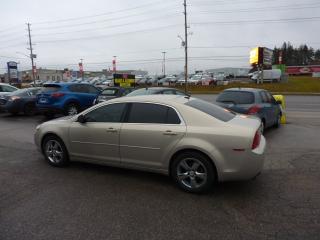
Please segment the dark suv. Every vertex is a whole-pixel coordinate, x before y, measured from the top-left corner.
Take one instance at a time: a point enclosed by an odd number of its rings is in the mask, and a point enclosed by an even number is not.
[[[255,115],[261,119],[263,127],[263,129],[273,126],[279,126],[282,113],[281,108],[280,102],[277,102],[271,94],[267,91],[262,89],[248,88],[231,88],[225,90],[219,94],[215,102],[220,106],[241,114]]]
[[[44,113],[50,117],[56,113],[62,113],[65,115],[74,115],[87,108],[93,105],[93,102],[99,94],[100,90],[90,84],[80,83],[52,83],[48,84],[44,84],[43,89],[41,93],[37,94],[37,100],[36,105],[39,111]]]

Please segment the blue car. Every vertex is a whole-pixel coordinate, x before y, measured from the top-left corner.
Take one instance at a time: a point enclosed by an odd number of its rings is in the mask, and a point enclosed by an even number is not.
[[[254,115],[260,118],[262,123],[262,130],[272,126],[279,127],[282,113],[281,108],[281,103],[276,101],[272,95],[267,91],[262,89],[248,88],[231,88],[225,90],[219,94],[216,100],[217,105],[238,113],[250,115]]]
[[[92,106],[95,98],[100,94],[100,90],[90,84],[82,83],[52,83],[48,84],[44,84],[43,89],[41,93],[37,94],[37,99],[36,106],[39,111],[50,117],[57,113],[61,113],[65,115],[75,115],[83,110]]]

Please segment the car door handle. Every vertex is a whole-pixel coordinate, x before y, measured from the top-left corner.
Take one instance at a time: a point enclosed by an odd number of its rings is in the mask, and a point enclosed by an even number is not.
[[[105,132],[114,133],[118,131],[118,130],[114,128],[109,128],[105,130],[107,131]]]
[[[164,132],[163,135],[175,136],[179,134],[176,133],[171,131],[172,130],[168,130]]]

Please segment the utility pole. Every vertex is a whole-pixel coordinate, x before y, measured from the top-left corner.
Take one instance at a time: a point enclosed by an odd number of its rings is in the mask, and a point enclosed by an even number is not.
[[[166,62],[165,64],[166,58],[165,59],[166,52],[165,51],[161,53],[163,53],[163,74],[165,78],[166,74],[166,65],[165,67]]]
[[[185,51],[185,93],[187,93],[187,89],[188,75],[188,33],[187,16],[187,5],[186,0],[184,0],[184,9],[185,25],[185,39],[184,43]]]
[[[30,56],[32,67],[32,73],[34,85],[35,87],[35,79],[34,58],[32,43],[31,36],[30,23],[27,23],[28,31],[29,42],[29,46],[28,50],[30,50]]]
[[[83,60],[81,57],[80,62],[81,64],[80,69],[82,78],[82,82],[84,79],[84,75],[83,64]]]

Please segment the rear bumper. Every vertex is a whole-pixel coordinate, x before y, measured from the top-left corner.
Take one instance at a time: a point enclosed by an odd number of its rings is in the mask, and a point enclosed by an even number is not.
[[[232,157],[232,164],[227,164],[229,165],[222,169],[221,168],[218,174],[219,181],[229,181],[244,180],[248,180],[253,178],[258,175],[262,171],[264,163],[266,145],[266,141],[263,135],[261,138],[260,145],[256,149],[252,150],[247,150],[242,152],[238,152],[233,156],[228,156],[229,158]]]

